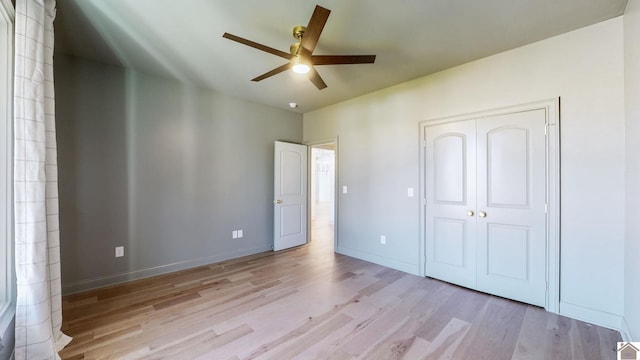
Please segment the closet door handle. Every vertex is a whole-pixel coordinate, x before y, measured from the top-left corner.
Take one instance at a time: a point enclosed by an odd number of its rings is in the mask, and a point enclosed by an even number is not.
[[[467,216],[471,217],[474,216],[474,211],[470,210],[467,211]]]
[[[487,213],[485,212],[479,212],[478,215],[479,217],[483,218],[487,217]]]
[[[279,200],[274,200],[274,204],[278,204],[282,203],[282,200],[277,199]]]

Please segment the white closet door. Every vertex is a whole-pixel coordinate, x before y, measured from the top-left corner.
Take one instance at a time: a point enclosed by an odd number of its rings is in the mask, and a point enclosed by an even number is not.
[[[476,200],[476,164],[475,157],[476,139],[475,120],[426,127],[425,129],[426,149],[426,234],[426,275],[471,288],[476,287],[476,238],[475,216]]]
[[[470,288],[535,305],[545,306],[546,294],[546,141],[545,132],[546,114],[544,109],[540,109],[425,127],[425,223],[426,275]]]
[[[545,305],[546,282],[545,277],[546,227],[545,204],[546,178],[545,111],[541,109],[489,117],[477,121],[477,290],[541,306]]]

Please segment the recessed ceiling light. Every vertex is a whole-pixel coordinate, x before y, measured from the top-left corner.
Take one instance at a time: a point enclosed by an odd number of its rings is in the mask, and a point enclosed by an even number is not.
[[[298,107],[297,103],[293,102],[290,102],[289,105],[290,108],[294,109]]]

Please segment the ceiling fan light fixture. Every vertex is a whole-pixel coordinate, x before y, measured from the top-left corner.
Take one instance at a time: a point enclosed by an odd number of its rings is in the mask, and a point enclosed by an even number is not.
[[[297,56],[292,59],[292,69],[295,73],[300,74],[307,74],[310,70],[310,66],[301,60],[300,57]]]
[[[308,65],[300,63],[301,64],[295,64],[292,69],[293,69],[294,72],[300,74],[306,74],[310,71],[310,67]]]

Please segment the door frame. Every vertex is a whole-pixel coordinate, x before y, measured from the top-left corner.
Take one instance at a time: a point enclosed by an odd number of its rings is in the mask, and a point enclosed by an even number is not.
[[[545,111],[546,119],[546,138],[545,142],[546,154],[546,202],[547,206],[546,223],[546,277],[547,287],[545,309],[550,312],[559,313],[560,295],[560,98],[558,98],[493,109],[427,120],[419,123],[419,157],[420,197],[421,201],[420,212],[420,219],[419,264],[420,276],[426,276],[426,172],[426,146],[425,131],[429,126],[468,120],[479,120],[487,117],[541,109]]]
[[[339,240],[338,238],[339,216],[338,211],[339,207],[338,204],[339,198],[338,194],[339,174],[339,155],[338,157],[339,150],[338,137],[321,140],[315,140],[302,143],[309,147],[308,155],[307,168],[308,173],[307,178],[308,183],[307,186],[308,190],[307,193],[308,198],[307,203],[308,203],[307,210],[307,227],[308,225],[307,234],[307,242],[311,242],[311,206],[313,206],[311,203],[311,186],[312,158],[311,160],[312,153],[311,149],[314,147],[319,147],[320,145],[333,144],[334,148],[334,197],[333,201],[334,211],[334,237],[333,235],[334,243],[334,253],[338,247]]]

